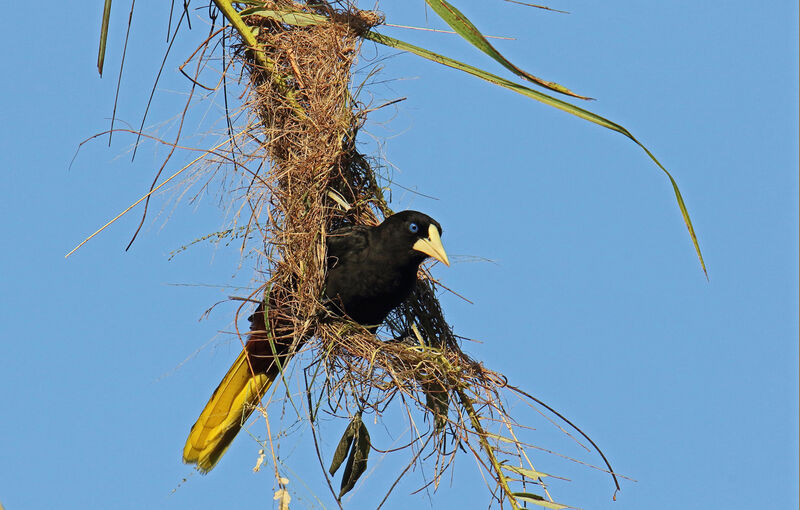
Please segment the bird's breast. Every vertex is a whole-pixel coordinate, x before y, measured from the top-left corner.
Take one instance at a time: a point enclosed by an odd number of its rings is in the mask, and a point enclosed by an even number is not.
[[[354,264],[340,263],[329,269],[326,280],[326,297],[330,299],[352,319],[360,324],[369,326],[381,324],[390,311],[404,301],[413,289],[416,279],[416,267],[408,268],[394,268],[379,264]]]

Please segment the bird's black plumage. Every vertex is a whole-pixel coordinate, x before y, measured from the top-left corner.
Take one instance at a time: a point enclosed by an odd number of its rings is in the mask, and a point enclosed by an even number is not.
[[[378,227],[353,226],[333,232],[327,238],[328,261],[325,283],[325,295],[336,311],[342,312],[360,324],[374,327],[382,323],[390,311],[406,299],[414,287],[419,266],[431,254],[419,250],[418,243],[431,238],[431,229],[435,229],[435,237],[440,237],[442,230],[440,224],[423,213],[415,211],[405,211],[391,216]],[[443,250],[437,258],[447,260]]]
[[[388,217],[381,225],[373,227],[351,226],[336,230],[326,237],[327,261],[324,295],[329,311],[338,315],[345,315],[374,332],[392,310],[408,297],[414,287],[419,266],[429,256],[450,265],[440,239],[442,229],[438,222],[418,211],[404,211]],[[191,430],[183,452],[184,462],[196,464],[205,473],[215,466],[257,404],[298,347],[294,342],[292,324],[284,320],[271,321],[268,328],[265,307],[261,304],[251,318],[251,329],[247,344],[217,388]]]

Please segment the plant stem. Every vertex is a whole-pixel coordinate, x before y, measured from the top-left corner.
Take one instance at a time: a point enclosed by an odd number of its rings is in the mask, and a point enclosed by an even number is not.
[[[456,390],[462,405],[467,412],[473,428],[477,434],[482,448],[484,449],[496,473],[496,480],[506,495],[511,505],[514,510],[521,510],[516,501],[503,473],[500,464],[495,456],[494,451],[486,437],[486,433],[483,429],[471,401],[461,388],[457,388]]]
[[[259,44],[252,30],[245,22],[233,6],[230,0],[213,0],[216,6],[239,34],[243,40],[252,51],[255,61],[269,76],[271,82],[286,98],[300,118],[308,118],[303,108],[300,104],[295,96],[295,91],[290,88],[286,81],[285,77],[278,72],[275,62],[268,58],[263,51],[259,50]]]

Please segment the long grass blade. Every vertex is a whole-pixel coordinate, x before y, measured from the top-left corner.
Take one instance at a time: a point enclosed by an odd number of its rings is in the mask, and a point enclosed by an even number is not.
[[[543,103],[622,134],[637,144],[664,173],[668,177],[674,192],[680,210],[704,274],[708,279],[708,274],[695,232],[684,200],[675,179],[647,148],[626,129],[620,125],[582,108],[498,76],[470,65],[416,46],[411,44],[370,30],[364,37],[380,44],[415,54],[424,58],[467,73],[531,98]]]
[[[427,4],[454,30],[463,38],[513,73],[522,78],[550,90],[563,94],[582,99],[592,99],[577,94],[562,85],[539,78],[521,69],[513,64],[498,51],[466,16],[446,0],[426,0]]]

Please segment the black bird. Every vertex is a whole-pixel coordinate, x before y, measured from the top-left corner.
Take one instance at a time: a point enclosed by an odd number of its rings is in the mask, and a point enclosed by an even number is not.
[[[428,216],[416,211],[403,211],[387,218],[377,227],[351,226],[333,232],[326,237],[327,261],[324,295],[329,313],[346,316],[374,332],[392,310],[406,299],[416,284],[419,265],[429,256],[449,265],[449,261],[441,241],[441,225]],[[191,430],[183,452],[183,462],[196,465],[201,472],[207,472],[213,468],[227,449],[245,421],[293,354],[291,332],[272,331],[272,340],[267,336],[265,314],[261,305],[252,316],[248,342],[215,391]]]

